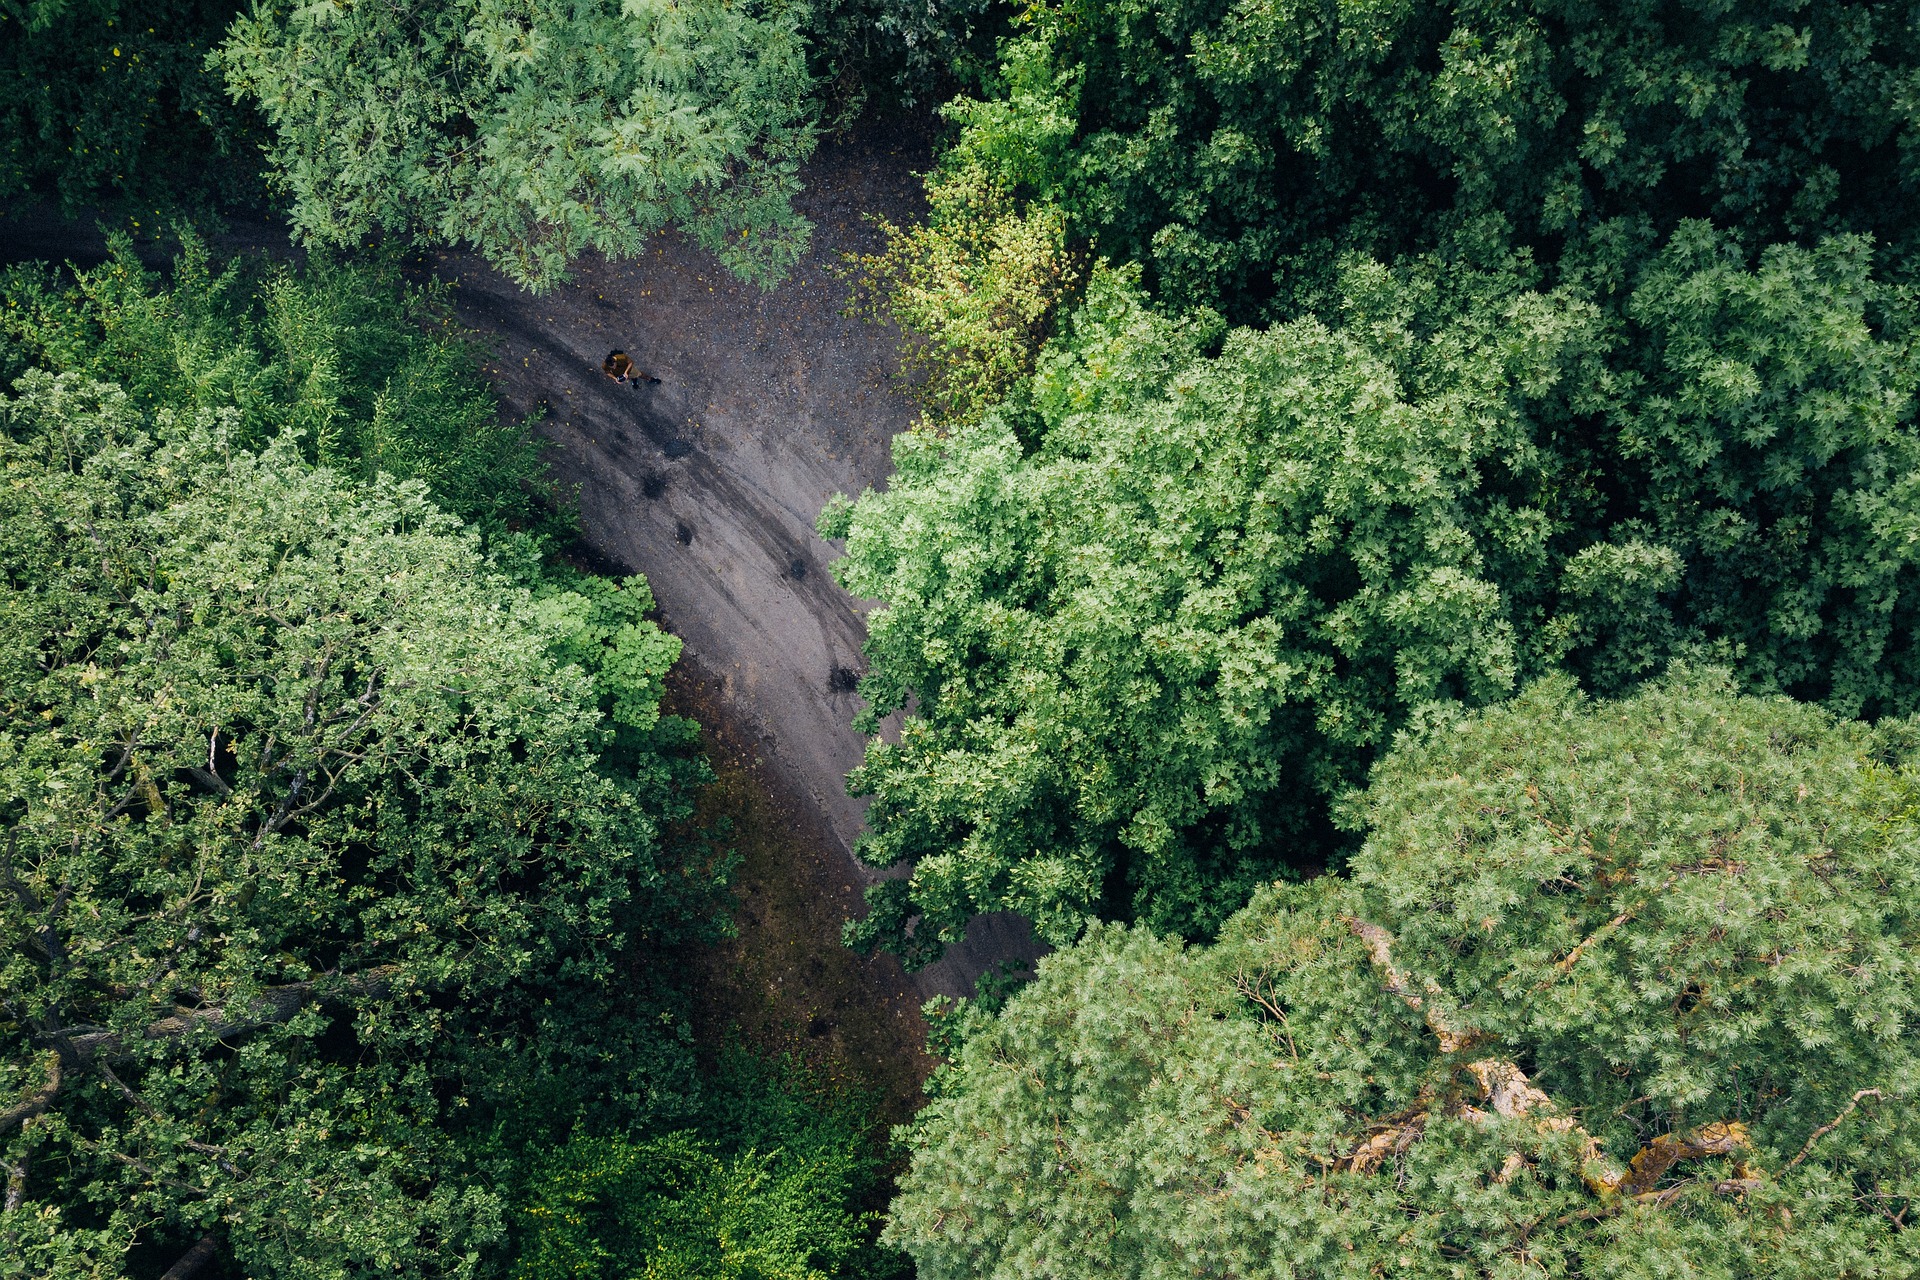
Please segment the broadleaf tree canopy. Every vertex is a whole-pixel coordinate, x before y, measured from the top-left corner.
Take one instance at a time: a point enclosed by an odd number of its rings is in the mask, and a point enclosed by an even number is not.
[[[235,444],[233,411],[146,415],[114,385],[31,370],[1,410],[0,809],[0,938],[0,1136],[13,1185],[0,1231],[29,1272],[116,1273],[130,1244],[178,1250],[209,1232],[249,1275],[330,1278],[398,1267],[416,1274],[469,1275],[505,1229],[500,1191],[474,1175],[456,1135],[468,1111],[553,1087],[568,1059],[607,1064],[628,1096],[670,1096],[687,1067],[671,1017],[631,974],[612,982],[624,953],[705,930],[713,909],[710,871],[670,856],[662,828],[689,810],[684,790],[698,763],[662,753],[681,733],[642,705],[678,645],[640,617],[651,597],[621,608],[616,588],[538,597],[501,574],[417,481],[358,484],[304,462],[289,431],[254,453]],[[577,1043],[576,1017],[597,1028],[594,1045]]]
[[[677,227],[713,251],[735,273],[767,285],[781,277],[805,248],[809,225],[792,207],[797,168],[815,144],[798,5],[700,0],[597,0],[593,3],[481,0],[400,6],[265,0],[236,22],[217,56],[233,96],[255,101],[276,133],[267,151],[298,236],[317,244],[353,246],[382,231],[471,244],[514,279],[536,290],[557,283],[582,251],[630,258],[662,227]]]
[[[1920,459],[1905,291],[1870,280],[1865,245],[1850,238],[1770,249],[1752,270],[1705,225],[1688,223],[1643,270],[1620,315],[1577,288],[1528,289],[1523,266],[1345,260],[1334,315],[1226,335],[1209,312],[1168,319],[1117,272],[1097,274],[1085,303],[1029,384],[978,424],[902,435],[890,488],[825,512],[821,531],[848,539],[837,573],[856,595],[877,599],[862,690],[877,717],[914,703],[898,744],[875,738],[853,783],[875,795],[862,853],[878,864],[913,861],[912,879],[882,882],[852,936],[924,960],[983,910],[1020,909],[1057,945],[1097,915],[1205,937],[1280,869],[1317,866],[1344,849],[1329,814],[1400,727],[1438,707],[1493,703],[1547,670],[1573,669],[1595,693],[1621,694],[1680,654],[1730,662],[1747,687],[1822,700],[1846,715],[1920,711],[1914,527]]]

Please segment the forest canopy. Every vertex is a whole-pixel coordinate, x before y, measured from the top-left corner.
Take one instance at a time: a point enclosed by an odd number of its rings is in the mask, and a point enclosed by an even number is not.
[[[90,1279],[849,1280],[1224,1276],[1916,1279],[1920,977],[1920,28],[1913,3],[1825,0],[1296,4],[1295,0],[525,0],[246,0],[0,0],[0,197],[54,197],[148,235],[179,211],[285,219],[296,254],[220,263],[183,221],[171,269],[147,270],[121,236],[96,267],[8,267],[0,292],[0,1276]],[[991,911],[1023,914],[1050,953],[1024,986],[1010,965],[924,1010],[937,1065],[889,1163],[870,1097],[809,1065],[837,1031],[787,908],[852,883],[747,885],[728,939],[729,883],[812,863],[729,832],[730,799],[666,692],[678,654],[644,578],[587,571],[623,548],[580,526],[530,424],[505,417],[422,246],[470,248],[534,294],[594,255],[679,272],[656,236],[682,236],[773,295],[755,316],[758,369],[855,368],[766,321],[822,290],[883,325],[913,411],[883,486],[847,442],[753,408],[776,457],[876,485],[819,513],[847,594],[803,594],[866,619],[860,857],[881,869],[843,940],[924,967]],[[712,982],[806,1006],[785,1059],[712,1037]],[[574,352],[596,312],[493,295],[483,323]],[[850,207],[902,177],[931,138],[923,216]],[[633,420],[698,408],[672,377],[612,396]],[[899,1079],[920,1080],[919,1027],[879,1001]],[[832,210],[840,273],[791,272],[815,250],[805,208]],[[826,158],[822,200],[799,200],[817,141],[857,125],[856,143]],[[582,413],[590,486],[630,463]],[[746,669],[719,696],[752,716],[766,680]]]
[[[380,265],[215,263],[190,239],[169,280],[141,271],[129,252],[69,280],[24,268],[0,281],[0,350],[16,393],[0,402],[0,666],[0,821],[0,1240],[9,1274],[152,1277],[170,1269],[265,1277],[622,1275],[634,1263],[787,1276],[893,1273],[859,1207],[881,1174],[860,1098],[789,1061],[697,1063],[682,956],[723,931],[729,858],[714,833],[692,829],[696,788],[709,778],[692,723],[660,708],[680,642],[657,626],[646,580],[589,577],[550,556],[569,532],[525,428],[506,421],[437,303]]]
[[[1737,696],[1723,674],[1686,670],[1620,703],[1591,703],[1556,676],[1503,706],[1407,735],[1376,769],[1363,807],[1368,836],[1347,877],[1263,888],[1210,947],[1188,947],[1139,927],[1103,925],[1052,958],[995,1020],[975,1017],[942,1090],[912,1128],[913,1161],[887,1228],[927,1280],[1214,1274],[1249,1276],[1777,1275],[1785,1278],[1913,1274],[1908,1213],[1920,1192],[1915,1021],[1920,933],[1911,725],[1884,733],[1787,699]]]
[[[288,196],[295,233],[310,243],[350,248],[377,232],[424,234],[442,243],[470,243],[514,280],[537,291],[565,278],[568,263],[588,248],[612,258],[633,257],[655,232],[672,225],[719,255],[731,271],[767,285],[780,278],[806,247],[808,224],[791,206],[798,166],[815,144],[797,5],[656,0],[511,6],[482,3],[299,6],[265,0],[236,22],[218,55],[233,96],[255,102],[273,128],[271,181]]]
[[[214,414],[146,421],[118,386],[32,371],[6,406],[6,744],[0,756],[6,814],[8,1094],[41,1113],[24,1137],[29,1203],[7,1222],[32,1257],[92,1246],[108,1261],[143,1227],[193,1236],[220,1223],[239,1260],[260,1273],[331,1275],[441,1241],[448,1271],[498,1227],[499,1206],[452,1175],[459,1162],[436,1123],[461,1089],[436,1040],[491,1024],[497,1037],[537,1011],[529,981],[602,984],[627,937],[685,932],[709,890],[661,849],[660,825],[675,813],[675,766],[663,759],[626,776],[596,767],[606,739],[591,671],[568,659],[566,617],[500,577],[417,482],[380,481],[365,490],[305,464],[286,437],[250,454]]]
[[[820,531],[848,538],[842,581],[889,606],[874,616],[864,691],[878,715],[912,705],[898,745],[875,739],[854,784],[875,796],[864,855],[914,874],[876,887],[851,939],[929,960],[979,911],[1021,909],[1057,944],[1100,917],[1206,938],[1266,879],[1337,864],[1354,847],[1338,809],[1397,730],[1443,707],[1489,705],[1553,670],[1574,673],[1592,694],[1623,695],[1679,657],[1725,664],[1746,690],[1815,700],[1848,717],[1910,713],[1915,706],[1916,306],[1910,127],[1897,105],[1916,73],[1911,34],[1879,6],[1741,7],[1285,9],[1071,4],[1035,9],[986,94],[946,108],[959,133],[928,184],[936,215],[889,249],[990,274],[1007,252],[940,214],[946,191],[1000,191],[1009,225],[1062,225],[1062,246],[1105,259],[1082,286],[1022,293],[1052,329],[1032,334],[1033,307],[979,320],[980,289],[951,304],[899,273],[880,277],[914,352],[948,356],[948,377],[998,394],[956,412],[938,380],[922,430],[899,438],[890,489],[825,513]]]

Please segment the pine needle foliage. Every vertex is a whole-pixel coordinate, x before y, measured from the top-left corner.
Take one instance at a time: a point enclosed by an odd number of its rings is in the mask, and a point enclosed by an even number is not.
[[[1784,698],[1737,697],[1723,674],[1688,670],[1622,703],[1589,703],[1558,677],[1503,706],[1407,736],[1376,770],[1363,807],[1369,835],[1347,878],[1267,888],[1205,948],[1110,924],[1050,958],[997,1019],[975,1019],[937,1098],[909,1131],[913,1159],[887,1231],[929,1280],[1226,1275],[1249,1277],[1781,1276],[1784,1280],[1914,1276],[1913,1215],[1920,1192],[1919,890],[1912,725],[1879,732]]]

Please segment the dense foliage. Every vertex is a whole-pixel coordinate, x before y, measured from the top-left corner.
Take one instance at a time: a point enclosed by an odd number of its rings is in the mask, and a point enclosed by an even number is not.
[[[905,438],[890,491],[828,513],[822,531],[851,534],[843,580],[890,607],[875,617],[865,691],[880,714],[912,704],[900,745],[875,741],[856,783],[875,794],[869,858],[918,861],[913,879],[883,884],[853,938],[926,959],[981,910],[1022,909],[1057,943],[1100,915],[1204,937],[1276,871],[1335,863],[1349,848],[1329,813],[1399,727],[1431,705],[1486,704],[1550,669],[1572,670],[1594,694],[1622,694],[1677,655],[1726,663],[1749,691],[1792,693],[1853,717],[1914,711],[1917,356],[1907,102],[1915,74],[1910,31],[1883,6],[1589,10],[1548,4],[1372,9],[1070,3],[1036,9],[987,96],[948,105],[959,132],[929,190],[979,181],[1007,226],[1052,226],[1118,261],[1076,311],[1028,306],[1019,325],[983,323],[1000,289],[1023,299],[1021,261],[950,216],[895,235],[874,287],[943,372],[928,383],[951,439]],[[1035,315],[1055,327],[1053,350],[1033,360]],[[992,289],[942,265],[973,263]]]
[[[244,259],[215,264],[199,240],[188,233],[167,280],[143,269],[124,239],[115,240],[111,261],[70,277],[35,264],[0,275],[0,374],[9,380],[28,366],[120,383],[143,411],[190,418],[204,411],[222,412],[236,443],[253,448],[283,433],[295,433],[305,457],[366,480],[381,472],[426,482],[437,506],[492,533],[507,528],[564,533],[537,444],[521,425],[500,421],[495,399],[437,295],[404,286],[390,263],[335,263],[316,256],[301,271]]]
[[[1775,248],[1750,272],[1706,228],[1688,227],[1646,273],[1625,308],[1645,365],[1626,378],[1593,357],[1622,336],[1594,309],[1561,295],[1511,290],[1504,275],[1351,261],[1339,281],[1340,316],[1235,332],[1209,357],[1219,326],[1205,315],[1166,320],[1118,277],[1104,275],[1023,394],[975,427],[900,437],[890,489],[825,515],[822,531],[848,537],[842,581],[890,606],[873,617],[865,692],[878,716],[918,699],[897,745],[876,738],[854,783],[875,794],[865,854],[880,864],[917,858],[912,881],[885,882],[855,936],[899,946],[913,914],[915,959],[955,936],[974,911],[1025,910],[1054,943],[1070,940],[1090,913],[1129,915],[1187,934],[1207,934],[1280,867],[1311,865],[1335,848],[1326,813],[1398,727],[1435,704],[1494,702],[1536,673],[1565,663],[1599,692],[1621,692],[1680,652],[1724,654],[1749,686],[1823,699],[1851,714],[1920,711],[1912,530],[1920,459],[1904,294],[1871,283],[1857,242]],[[1611,430],[1572,448],[1579,420],[1605,420]],[[1461,318],[1425,337],[1428,315],[1457,309]]]
[[[811,0],[803,23],[811,66],[831,119],[850,124],[861,111],[889,112],[924,105],[977,80],[994,63],[995,37],[1005,31],[1011,7],[1000,0],[925,0],[911,5],[884,0]]]
[[[713,251],[736,273],[771,285],[804,250],[810,225],[791,208],[797,169],[814,144],[798,6],[706,0],[504,6],[472,0],[449,4],[300,6],[266,0],[237,22],[219,54],[232,94],[256,102],[273,128],[273,183],[288,196],[295,232],[308,243],[351,247],[384,230],[472,244],[517,281],[537,290],[564,279],[568,264],[584,250],[631,258],[657,230],[674,225]]]
[[[1907,4],[1695,1],[1597,6],[1554,0],[1332,6],[1201,0],[1062,0],[1030,9],[1031,33],[1010,51],[998,91],[958,109],[984,145],[1024,181],[1025,193],[1061,203],[1102,254],[1147,265],[1160,297],[1219,305],[1235,319],[1287,318],[1310,298],[1342,251],[1388,259],[1462,237],[1530,247],[1543,264],[1583,259],[1623,240],[1659,243],[1685,219],[1710,218],[1752,252],[1769,242],[1871,232],[1903,258],[1912,250],[1920,151],[1913,104],[1920,85],[1920,42]]]
[[[34,191],[56,195],[68,214],[101,200],[152,227],[155,215],[184,208],[198,212],[257,205],[261,199],[259,143],[265,131],[253,111],[232,104],[203,64],[239,8],[235,0],[160,0],[134,8],[112,0],[8,0],[0,5],[0,199]]]
[[[630,941],[683,933],[704,909],[701,873],[665,857],[659,836],[695,763],[655,754],[640,771],[597,768],[604,737],[592,672],[560,657],[574,638],[555,612],[501,578],[416,482],[380,481],[364,489],[303,463],[286,436],[256,455],[240,448],[222,414],[146,419],[117,386],[34,371],[6,407],[6,725],[0,767],[7,823],[5,928],[8,1097],[43,1097],[44,1113],[8,1138],[12,1163],[26,1166],[28,1202],[7,1220],[31,1259],[92,1236],[107,1261],[139,1232],[186,1237],[217,1227],[250,1273],[328,1275],[419,1253],[462,1273],[498,1228],[499,1207],[482,1187],[463,1186],[439,1117],[469,1101],[442,1038],[483,1035],[500,1045],[540,1015],[534,980],[592,999]],[[642,1060],[626,1065],[640,1079],[665,1069]]]
[[[1103,926],[1053,958],[996,1021],[978,1021],[912,1136],[913,1162],[888,1229],[929,1280],[953,1277],[1519,1275],[1899,1277],[1916,1273],[1909,1222],[1920,1190],[1919,1080],[1920,905],[1910,727],[1885,735],[1785,699],[1737,698],[1721,678],[1689,674],[1616,705],[1587,703],[1557,678],[1502,707],[1413,736],[1379,766],[1365,804],[1369,836],[1349,878],[1265,889],[1210,948],[1186,949],[1137,927]]]
[[[923,224],[900,227],[881,217],[874,222],[887,241],[881,253],[854,256],[850,266],[856,313],[896,322],[902,330],[903,381],[930,425],[945,426],[975,420],[1031,375],[1061,302],[1077,284],[1083,267],[1067,247],[1064,220],[1057,208],[1040,203],[1023,212],[1003,183],[980,167],[939,170],[925,182],[930,213]]]
[[[700,1117],[703,1136],[684,1130],[641,1141],[576,1134],[532,1167],[519,1217],[523,1238],[513,1273],[515,1280],[618,1280],[635,1275],[763,1280],[882,1280],[899,1275],[901,1256],[872,1244],[874,1214],[853,1213],[848,1202],[879,1179],[875,1151],[857,1095],[825,1096],[789,1063],[772,1068],[735,1052],[721,1057],[719,1081]]]

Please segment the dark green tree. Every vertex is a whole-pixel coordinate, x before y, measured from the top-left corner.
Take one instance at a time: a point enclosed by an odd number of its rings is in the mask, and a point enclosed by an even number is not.
[[[1489,1276],[1906,1277],[1915,1274],[1912,1216],[1920,1193],[1920,877],[1912,724],[1880,732],[1783,698],[1737,697],[1723,674],[1684,672],[1623,703],[1588,703],[1560,676],[1501,707],[1411,733],[1376,769],[1363,812],[1369,835],[1347,878],[1268,888],[1206,949],[1109,924],[1040,964],[1039,975],[995,1020],[974,1018],[943,1089],[911,1131],[912,1161],[887,1230],[928,1280],[1174,1276]]]
[[[1845,233],[1874,234],[1903,260],[1914,246],[1920,141],[1911,104],[1920,85],[1920,42],[1908,4],[1696,1],[1595,5],[1559,0],[1336,6],[1257,0],[1064,0],[1030,9],[1031,34],[1007,50],[1006,71],[982,101],[956,105],[979,147],[1000,159],[1029,195],[1060,202],[1102,255],[1143,264],[1159,297],[1220,307],[1235,321],[1290,317],[1315,301],[1338,254],[1357,251],[1385,260],[1438,248],[1457,235],[1532,251],[1544,266],[1628,239],[1650,249],[1688,219],[1711,219],[1753,252],[1766,243]]]
[[[265,199],[258,149],[266,130],[256,112],[228,101],[218,78],[204,64],[240,8],[236,0],[161,0],[134,8],[113,0],[8,0],[0,5],[0,200],[31,193],[53,194],[70,216],[97,202],[152,229],[171,214],[257,206]]]

